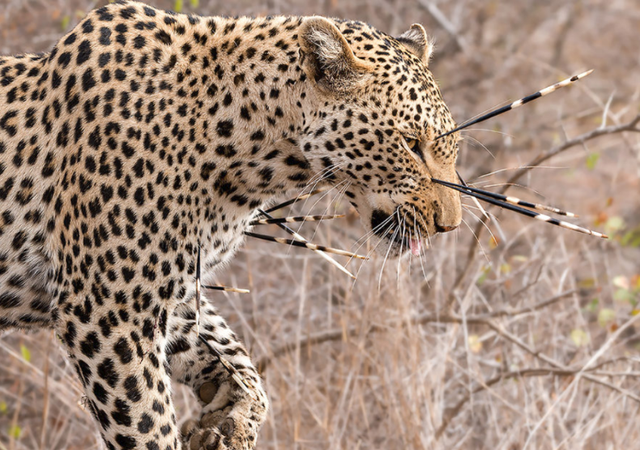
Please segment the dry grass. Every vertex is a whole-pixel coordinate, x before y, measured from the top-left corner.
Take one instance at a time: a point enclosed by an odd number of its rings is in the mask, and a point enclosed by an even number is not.
[[[640,7],[635,0],[473,2],[469,1],[327,0],[312,8],[303,0],[285,0],[221,2],[201,0],[195,11],[202,14],[316,13],[364,20],[395,35],[419,21],[438,39],[438,52],[432,66],[455,117],[461,121],[495,105],[516,98],[582,69],[595,68],[596,72],[580,84],[466,132],[458,167],[466,180],[499,190],[508,181],[523,186],[510,190],[520,197],[545,200],[581,214],[579,223],[609,232],[614,238],[602,241],[498,211],[486,228],[478,226],[473,202],[464,217],[469,226],[435,239],[426,257],[384,263],[380,257],[361,266],[356,284],[312,253],[250,241],[220,281],[253,289],[251,295],[216,295],[219,306],[261,363],[273,407],[260,439],[260,449],[605,449],[634,448],[640,440],[636,419],[639,411],[640,339],[634,305],[640,298],[640,251],[637,244],[640,233],[640,142],[638,133],[611,133],[562,150],[563,143],[599,127],[620,125],[634,118],[639,110],[637,31],[640,27]],[[30,335],[10,334],[0,344],[0,449],[100,449],[95,428],[82,405],[80,386],[50,331]],[[0,0],[0,53],[46,50],[62,33],[61,22],[71,28],[81,13],[97,3],[87,0]],[[350,248],[362,231],[352,216],[338,226],[320,225],[313,241]],[[555,148],[561,151],[534,170],[522,171],[518,180],[511,180],[516,168]],[[180,419],[185,420],[195,409],[190,393],[176,386]],[[344,202],[323,199],[312,210],[349,211]],[[173,2],[156,0],[156,6],[171,7]],[[309,237],[315,229],[308,224],[303,229]]]

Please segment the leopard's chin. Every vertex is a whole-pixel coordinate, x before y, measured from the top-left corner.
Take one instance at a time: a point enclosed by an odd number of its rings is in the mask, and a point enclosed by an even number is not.
[[[387,213],[380,209],[372,210],[370,222],[370,228],[373,234],[380,239],[375,243],[375,252],[387,258],[397,258],[409,254],[419,258],[428,247],[428,242],[412,233],[398,221],[395,212],[391,214]]]

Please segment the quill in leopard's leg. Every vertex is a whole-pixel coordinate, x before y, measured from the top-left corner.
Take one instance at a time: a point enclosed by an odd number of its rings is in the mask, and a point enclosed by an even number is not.
[[[197,397],[202,408],[198,418],[185,422],[182,428],[182,437],[185,449],[219,448],[250,448],[248,444],[254,444],[260,427],[266,416],[268,400],[259,375],[242,343],[206,298],[206,292],[202,292],[201,302],[200,331],[197,335],[195,326],[196,306],[193,302],[186,302],[179,305],[169,324],[171,340],[168,349],[173,379],[189,386]],[[220,291],[235,292],[242,290],[218,286],[213,287]],[[201,289],[207,289],[206,285],[201,284]]]

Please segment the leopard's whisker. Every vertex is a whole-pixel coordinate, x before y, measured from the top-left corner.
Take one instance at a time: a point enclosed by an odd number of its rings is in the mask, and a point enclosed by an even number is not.
[[[464,203],[461,204],[461,205],[466,211],[470,212],[474,209],[479,211],[479,209],[477,206]],[[462,198],[474,198],[472,197],[466,197],[466,196]]]
[[[299,193],[298,197],[305,195],[304,193],[307,188],[314,192],[319,191],[323,193],[319,200],[316,201],[316,203],[320,201],[334,189],[336,188],[336,185],[316,189],[319,183],[324,180],[330,178],[336,171],[341,170],[341,166],[345,164],[343,163],[339,164],[333,164],[317,172],[307,183],[304,189]],[[305,200],[305,204],[306,206],[306,201],[312,196],[309,196],[301,200]],[[338,185],[342,184],[341,181]],[[267,212],[272,212],[268,210]],[[304,210],[304,204],[303,207]]]
[[[361,241],[363,242],[355,249],[356,253],[360,248],[366,244],[374,237],[379,237],[378,242],[366,254],[367,258],[371,257],[379,246],[384,240],[387,233],[394,226],[393,220],[393,216],[390,216],[382,222],[360,238],[356,243],[356,244]],[[362,269],[363,265],[362,264],[356,273],[356,277]],[[378,231],[382,231],[378,234],[377,233]]]
[[[327,215],[332,203],[335,204],[340,201],[340,200],[346,191],[351,185],[351,181],[344,180],[334,186],[319,198],[309,209],[310,211],[321,201],[335,189],[338,191],[338,194],[330,200],[324,210],[322,215]],[[351,262],[353,258],[349,258],[343,266],[344,270],[348,272],[346,266]],[[312,234],[311,239],[315,239],[318,228],[316,227]],[[298,228],[298,232],[301,229],[303,224],[301,223]],[[351,278],[355,278],[355,275],[350,274]]]
[[[416,207],[412,206],[414,212],[413,219],[414,232],[421,242],[423,238],[420,229],[417,225],[416,220],[416,213],[415,208]],[[422,259],[423,259],[423,249],[421,245],[419,253],[418,258],[421,268],[421,270],[423,274],[424,280],[427,281],[427,277],[426,273]]]
[[[606,239],[608,236],[604,234],[581,227],[565,221],[561,221],[543,214],[532,211],[479,193],[470,190],[462,186],[451,183],[443,182],[439,180],[432,179],[434,182],[439,183],[450,188],[475,197],[486,202],[502,208],[513,211],[526,216],[564,228]]]
[[[253,226],[259,225],[278,224],[288,223],[305,222],[311,222],[320,221],[331,220],[339,218],[343,218],[346,216],[343,214],[341,215],[318,215],[296,216],[290,216],[282,218],[260,219],[254,220],[249,224]]]
[[[486,219],[491,220],[489,216],[477,199],[474,197],[472,197],[474,202],[478,208],[483,214]],[[466,187],[468,186],[467,184],[461,176],[459,172],[456,169],[456,173],[461,184]]]
[[[423,215],[418,215],[416,211],[416,215],[420,221],[421,221],[426,233],[427,233],[427,242],[429,249],[431,246],[431,237],[429,233],[427,224],[422,216]],[[415,208],[414,206],[414,210],[415,212]]]
[[[503,172],[519,170],[523,169],[532,170],[542,169],[561,170],[566,170],[568,167],[556,166],[539,166],[524,165],[520,166],[506,168],[498,169],[494,171],[486,173],[477,177],[478,181],[480,179],[489,177]]]
[[[483,224],[483,226],[487,231],[495,242],[497,242],[497,239],[491,229],[486,222],[481,220],[474,212],[470,210],[466,206],[465,210],[470,214],[479,222]],[[467,225],[470,229],[470,227],[467,222]]]
[[[392,220],[394,216],[391,216],[377,226],[373,230],[366,234],[367,237],[365,241],[357,247],[356,251],[371,240],[374,237],[378,237],[379,239],[375,246],[367,252],[366,256],[369,257],[374,253],[377,248],[384,239],[386,235],[390,233],[394,225]],[[365,237],[364,236],[358,240],[360,241]],[[377,231],[381,231],[378,235]],[[384,227],[384,230],[381,229]]]
[[[490,262],[490,260],[482,245],[481,241],[477,235],[474,230],[464,218],[461,218],[461,220],[464,224],[471,232],[479,246],[480,250],[487,261],[488,262]],[[495,237],[487,225],[488,224],[484,224],[484,225],[491,235],[494,240],[494,242],[497,242]]]
[[[342,168],[346,163],[341,163],[337,164],[332,164],[320,170],[313,175],[307,182],[305,187],[302,192],[308,188],[311,190],[315,190],[316,186],[322,181],[330,178],[336,172]]]
[[[532,187],[517,183],[486,183],[480,186],[485,190],[493,188],[497,188],[514,187],[527,191],[538,197],[544,198],[544,195]],[[540,209],[552,212],[556,214],[564,215],[575,218],[580,217],[579,215],[571,212],[560,210],[558,208],[547,206],[537,203],[535,204],[542,207]],[[515,197],[509,196],[510,199]],[[528,206],[532,209],[534,207]],[[477,186],[476,189],[480,189]]]
[[[461,202],[461,206],[464,210],[471,209],[479,209],[474,205],[472,205],[467,203]],[[461,199],[464,199],[469,198],[469,197],[463,194],[461,194]]]
[[[399,227],[401,231],[400,236],[400,250],[399,254],[403,256],[403,246],[405,237],[405,233],[406,229],[404,224],[403,219],[399,219]],[[396,272],[396,285],[399,286],[400,267],[397,263]],[[399,257],[397,262],[400,263],[401,259]]]
[[[201,246],[199,243],[198,247],[196,269],[196,289],[195,294],[196,310],[195,317],[196,335],[200,337],[200,321],[201,299]]]
[[[403,253],[403,246],[405,242],[406,228],[406,212],[403,212],[403,216],[401,220],[402,232],[401,240],[400,245],[400,255],[404,254]],[[397,264],[396,279],[396,283],[399,288],[400,278],[400,265],[402,258],[398,258]]]
[[[359,249],[363,245],[369,242],[374,236],[379,238],[376,244],[367,252],[366,256],[369,258],[377,249],[384,240],[384,236],[386,236],[388,230],[393,227],[392,216],[389,217],[375,228],[380,231],[382,226],[387,226],[381,231],[380,235],[374,234],[373,232],[367,233],[369,235],[365,241],[357,248]],[[365,266],[361,264],[356,273],[356,276],[359,275],[360,270]]]
[[[383,260],[383,263],[381,267],[378,283],[378,289],[380,292],[381,286],[382,276],[386,262],[388,258],[390,251],[393,246],[400,229],[400,226],[398,226],[393,233],[390,239],[389,246],[387,251]],[[393,214],[397,216],[398,214],[398,209],[396,209]],[[398,225],[400,224],[399,219],[398,221]]]
[[[271,242],[313,250],[317,250],[322,252],[331,253],[339,255],[363,260],[367,260],[368,257],[343,250],[334,248],[293,239],[282,238],[245,231],[244,233],[246,236]]]
[[[501,135],[501,136],[513,138],[514,136],[515,135],[498,130],[491,129],[487,128],[465,128],[464,131],[466,133],[474,131],[479,131],[493,133]],[[467,136],[468,138],[468,135],[464,135]]]
[[[270,213],[285,208],[301,201],[305,201],[317,194],[323,194],[320,199],[324,198],[331,191],[337,187],[335,185],[330,187],[324,187],[317,189],[313,189],[311,192],[299,194],[297,197],[290,199],[266,209],[265,212]],[[333,170],[339,170],[341,166],[337,165],[333,165],[324,169],[313,177],[319,177],[313,185],[314,187],[321,181],[324,173]],[[343,183],[342,182],[337,184],[339,185]],[[311,182],[308,184],[311,185]]]
[[[338,183],[335,187],[335,190],[337,190],[337,194],[330,200],[324,211],[322,215],[326,215],[330,208],[330,204],[339,202],[346,191],[351,185],[351,181],[346,180],[346,181]],[[318,200],[310,209],[312,209],[330,193],[333,189],[323,194]],[[311,235],[311,239],[315,239],[317,228],[316,228]],[[298,232],[302,228],[303,224],[301,223],[298,228]]]
[[[374,235],[385,226],[394,220],[391,214],[389,217],[366,233],[353,244],[352,243],[352,248],[358,245],[354,251],[357,252],[361,247],[367,243],[370,239]],[[387,233],[386,232],[380,234],[383,236]]]
[[[243,294],[250,293],[250,290],[247,289],[230,287],[217,285],[201,285],[202,288],[214,290],[227,292],[234,293],[241,293]]]
[[[322,251],[317,249],[313,250],[330,263],[335,266],[340,270],[348,275],[353,278],[356,277],[342,265]],[[290,234],[299,241],[305,243],[309,243],[306,239],[295,231],[282,223],[274,223],[279,227],[285,231]],[[273,220],[274,218],[264,211],[259,209],[259,213],[266,217]]]
[[[425,269],[424,264],[422,260],[424,258],[422,257],[426,255],[426,248],[422,247],[421,246],[420,253],[419,258],[418,258],[420,262],[421,268],[425,281],[427,280],[427,275]],[[424,238],[421,231],[420,227],[418,227],[416,223],[416,231],[420,239],[423,240]]]
[[[326,189],[320,188],[322,189],[317,189],[311,192],[297,196],[298,197],[283,202],[267,209],[265,211],[269,213],[279,210],[303,200],[305,200],[312,196],[316,195],[325,191]]]
[[[343,184],[350,184],[345,180],[343,180],[338,183],[327,188],[321,192],[321,194],[310,207],[307,208],[307,202],[310,197],[306,198],[302,205],[301,209],[304,215],[308,215],[308,213],[303,212],[306,211],[310,212],[314,207],[328,196],[334,191],[338,189],[342,189]]]
[[[592,69],[587,71],[573,76],[520,99],[507,105],[488,112],[475,119],[468,121],[457,127],[436,137],[435,140],[445,137],[453,133],[466,128],[472,125],[482,122],[519,107],[523,105],[553,92],[561,88],[569,85],[585,77],[594,71]]]
[[[494,153],[484,144],[479,140],[474,137],[469,135],[465,137],[465,140],[469,141],[471,146],[476,146],[476,145],[482,149],[494,160],[496,159]]]
[[[489,183],[485,181],[480,181],[475,183],[475,185],[484,189],[508,187],[514,187],[522,189],[531,192],[531,193],[540,197],[544,197],[541,193],[529,186],[517,183]],[[481,185],[480,183],[485,183]]]
[[[576,214],[550,206],[524,201],[518,198],[504,195],[472,187],[465,184],[461,185],[440,180],[434,179],[432,177],[432,181],[445,186],[450,187],[454,186],[465,189],[467,192],[476,193],[502,201],[506,203],[518,206],[540,210],[542,210],[569,217],[578,217]]]

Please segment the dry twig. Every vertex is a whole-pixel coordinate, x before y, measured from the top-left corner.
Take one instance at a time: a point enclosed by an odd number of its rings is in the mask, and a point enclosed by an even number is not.
[[[367,333],[375,333],[384,332],[399,326],[414,325],[422,325],[430,323],[486,324],[489,319],[503,317],[518,317],[547,307],[576,293],[578,290],[570,290],[533,305],[513,310],[503,309],[484,314],[474,315],[464,317],[426,313],[412,318],[409,322],[401,323],[394,322],[383,325],[372,325],[367,329]],[[270,355],[265,356],[258,360],[257,365],[264,371],[273,360],[298,348],[307,347],[331,341],[344,340],[350,336],[357,336],[362,331],[357,327],[351,327],[346,329],[332,329],[311,334],[298,341],[286,343],[274,349]]]

